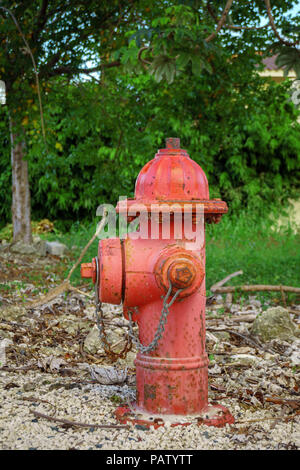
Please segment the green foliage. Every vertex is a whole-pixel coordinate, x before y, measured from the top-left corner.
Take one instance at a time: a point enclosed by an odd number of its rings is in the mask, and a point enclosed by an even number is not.
[[[279,53],[276,59],[276,64],[280,67],[284,67],[284,75],[286,76],[288,75],[290,71],[294,70],[296,74],[297,79],[300,79],[300,53],[298,49],[286,46],[287,47],[280,47]]]
[[[159,83],[163,78],[170,84],[174,81],[174,78],[176,70],[175,62],[166,55],[161,54],[155,57],[149,69],[149,73],[154,75],[155,80]]]
[[[295,16],[295,18],[291,19],[291,15],[282,18],[281,30],[284,43],[281,41],[277,41],[268,47],[268,51],[272,51],[272,54],[277,54],[276,64],[280,67],[284,67],[284,72],[287,77],[289,72],[294,71],[297,79],[300,79],[300,52],[299,48],[300,26],[300,17],[299,12]]]
[[[264,217],[258,217],[256,212],[246,211],[238,215],[223,216],[220,224],[206,226],[206,233],[206,276],[207,293],[214,283],[224,278],[231,273],[243,269],[243,275],[235,278],[228,282],[228,285],[259,284],[299,286],[300,280],[300,236],[287,229],[280,231],[273,231],[272,222]],[[263,293],[262,296],[280,300],[278,293]],[[289,297],[295,300],[295,296]]]
[[[120,76],[114,71],[115,82],[107,80],[104,87],[90,82],[68,85],[62,80],[53,82],[45,102],[45,114],[48,149],[46,153],[41,137],[39,121],[33,119],[27,127],[29,169],[34,221],[45,217],[63,220],[66,228],[75,220],[92,219],[99,204],[106,203],[116,203],[120,195],[132,197],[136,178],[141,168],[164,144],[165,137],[178,136],[192,158],[202,166],[208,177],[211,197],[221,197],[227,201],[232,212],[248,207],[264,214],[269,213],[273,206],[282,204],[299,190],[300,147],[296,108],[289,100],[287,86],[265,81],[257,76],[241,72],[245,66],[243,59],[231,62],[223,70],[222,81],[204,71],[201,77],[187,76],[176,76],[172,85],[163,82],[158,85],[150,75],[131,76],[128,88],[128,76]],[[9,221],[10,205],[10,172],[7,131],[4,124],[1,128],[4,145],[0,153],[0,165],[2,185],[0,191],[0,211],[5,221]],[[239,76],[238,85],[234,83]]]
[[[284,15],[293,5],[293,1],[273,0],[272,6],[276,12],[276,27],[285,35],[282,41],[277,41],[277,36],[274,32],[277,42],[268,33],[268,29],[257,27],[263,16],[268,19],[267,11],[264,2],[250,2],[246,0],[241,0],[232,4],[230,8],[230,12],[219,34],[215,34],[216,26],[225,6],[225,0],[217,2],[183,1],[177,0],[166,5],[156,2],[149,14],[143,16],[143,24],[135,26],[135,30],[128,32],[129,48],[124,47],[117,53],[117,57],[125,55],[128,68],[130,62],[136,65],[139,48],[147,50],[147,60],[140,60],[145,64],[151,64],[147,71],[153,75],[158,82],[165,79],[168,83],[172,83],[175,75],[186,71],[192,63],[192,73],[199,77],[204,69],[209,73],[218,74],[218,66],[225,60],[235,54],[247,54],[248,60],[258,60],[257,52],[268,51],[269,55],[279,51],[282,63],[298,72],[300,61],[299,49],[295,46],[299,43],[299,15]],[[215,66],[210,63],[213,57]],[[132,53],[136,47],[136,54]]]
[[[232,279],[227,285],[254,284],[263,284],[300,286],[300,236],[287,229],[276,233],[272,228],[272,223],[263,216],[259,217],[256,212],[247,210],[239,214],[224,215],[219,224],[206,225],[206,281],[207,295],[211,295],[210,288],[213,284],[235,271],[243,270],[243,275]],[[72,249],[74,259],[78,258],[82,249],[92,237],[95,232],[97,220],[88,224],[77,223],[73,224],[69,232],[64,234],[47,235],[47,239],[58,239]],[[83,262],[89,262],[94,257],[97,250],[98,239],[91,246],[83,258]],[[71,278],[73,283],[82,283],[79,267]],[[277,293],[261,293],[263,299],[271,298],[281,300]],[[70,260],[66,273],[73,265],[75,260]],[[288,299],[295,300],[295,296],[290,295]]]
[[[98,205],[104,202],[115,203],[120,195],[132,196],[136,177],[140,169],[164,143],[164,138],[172,135],[179,136],[192,157],[204,168],[209,180],[211,197],[223,197],[234,212],[246,207],[254,208],[264,213],[275,203],[280,204],[299,188],[299,126],[296,122],[297,113],[289,98],[286,85],[267,84],[254,73],[259,57],[256,53],[274,42],[266,29],[240,29],[238,34],[227,26],[238,25],[245,27],[257,25],[266,9],[259,2],[235,1],[226,26],[212,42],[206,40],[216,29],[215,17],[220,17],[226,1],[214,2],[212,15],[205,2],[184,0],[150,2],[143,0],[129,2],[113,0],[85,2],[81,0],[44,2],[36,0],[14,3],[4,0],[1,4],[13,12],[33,52],[39,73],[45,116],[47,145],[43,142],[34,72],[30,55],[9,14],[1,10],[0,26],[6,45],[0,52],[0,77],[6,80],[8,111],[21,139],[26,141],[32,201],[33,219],[48,218],[63,220],[66,228],[74,221],[93,217]],[[2,107],[0,125],[0,226],[10,219],[11,196],[10,191],[11,179],[7,109]],[[278,24],[288,34],[288,22],[279,18],[294,4],[289,0],[274,0]],[[87,64],[94,63],[97,73],[95,82],[84,82],[79,70],[86,70]],[[79,76],[81,81],[70,80],[72,76]]]

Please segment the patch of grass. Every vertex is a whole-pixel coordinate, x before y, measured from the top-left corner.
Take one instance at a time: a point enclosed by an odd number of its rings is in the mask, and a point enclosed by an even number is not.
[[[24,286],[26,286],[24,282],[19,280],[15,280],[13,281],[9,281],[5,283],[0,283],[0,290],[4,290],[4,291],[8,292],[12,291],[16,289],[19,290],[26,287]]]
[[[252,214],[245,214],[235,217],[224,216],[219,224],[207,226],[206,235],[206,276],[207,294],[211,295],[209,288],[215,283],[236,271],[243,270],[243,275],[235,277],[225,285],[261,284],[300,286],[300,234],[295,234],[289,229],[276,232],[272,230],[271,222],[265,219],[258,219]],[[269,297],[280,300],[282,295],[275,293],[264,293],[257,294],[262,298]],[[286,295],[287,300],[295,298],[293,294]],[[247,297],[244,292],[243,297]]]
[[[211,295],[210,287],[215,283],[235,271],[242,270],[244,274],[229,281],[226,285],[261,284],[300,286],[300,234],[294,234],[292,230],[287,229],[276,232],[271,229],[272,222],[266,219],[257,218],[255,214],[249,213],[244,213],[238,216],[225,215],[219,224],[206,225],[206,277],[207,295]],[[67,234],[58,233],[45,236],[48,240],[58,240],[70,247],[72,255],[66,270],[66,274],[79,256],[83,248],[95,233],[97,222],[95,221],[88,225],[74,224]],[[281,302],[281,293],[250,293],[261,299],[263,303],[268,299]],[[88,262],[97,255],[98,240],[95,240],[83,258],[82,262]],[[80,277],[80,268],[78,267],[72,277],[72,282],[78,284],[84,282]],[[295,300],[296,296],[292,294],[285,294],[287,302]],[[237,293],[233,295],[244,300],[248,297],[246,293]]]
[[[63,233],[56,231],[53,233],[42,235],[40,237],[49,241],[58,241],[65,244],[69,249],[69,259],[65,266],[64,278],[66,277],[69,271],[80,255],[83,249],[95,233],[97,225],[97,220],[87,225],[81,224],[78,222],[73,224],[73,225],[68,233]],[[99,240],[96,239],[85,254],[81,262],[82,263],[91,261],[97,254]],[[71,279],[72,283],[76,285],[81,284],[84,282],[80,276],[80,264],[74,272]],[[45,268],[49,273],[49,267]],[[90,281],[91,287],[93,283]]]
[[[13,290],[14,289],[12,285],[8,284],[6,284],[0,283],[0,291],[9,292]]]
[[[111,396],[110,399],[112,403],[117,404],[121,404],[123,401],[122,397],[121,397],[118,395],[115,394]]]

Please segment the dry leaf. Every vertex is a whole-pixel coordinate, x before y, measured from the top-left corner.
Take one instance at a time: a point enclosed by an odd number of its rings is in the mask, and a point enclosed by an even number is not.
[[[45,358],[39,359],[37,364],[39,368],[45,371],[50,370],[51,372],[59,370],[61,366],[66,364],[65,360],[62,359],[52,355],[52,356],[47,357]]]
[[[121,370],[117,369],[114,367],[104,367],[90,366],[89,368],[91,375],[92,379],[97,381],[101,384],[106,385],[120,384],[124,382],[126,380],[127,376],[127,367],[125,370]]]

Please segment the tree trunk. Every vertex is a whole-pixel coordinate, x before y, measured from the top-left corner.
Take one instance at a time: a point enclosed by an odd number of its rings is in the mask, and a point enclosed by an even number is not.
[[[15,125],[11,118],[10,121],[11,153],[12,175],[12,212],[13,234],[13,242],[21,241],[26,244],[32,244],[31,219],[30,194],[28,176],[28,162],[24,158],[24,152],[26,147],[24,139],[21,135],[20,127]]]

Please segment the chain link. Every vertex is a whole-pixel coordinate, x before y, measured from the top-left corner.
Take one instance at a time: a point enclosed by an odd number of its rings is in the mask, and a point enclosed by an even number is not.
[[[118,358],[125,358],[127,354],[132,348],[132,342],[130,337],[128,333],[128,335],[124,348],[118,353],[112,350],[110,345],[107,339],[107,335],[105,329],[104,322],[104,318],[101,301],[99,299],[98,288],[99,290],[99,270],[98,259],[96,258],[96,262],[97,276],[95,286],[95,296],[96,308],[95,312],[96,316],[96,321],[99,333],[99,337],[102,344],[105,352],[114,363]]]
[[[126,343],[123,349],[118,353],[112,350],[107,338],[104,323],[104,318],[101,301],[99,299],[98,288],[99,290],[99,270],[98,259],[96,259],[97,276],[95,285],[96,321],[99,333],[99,337],[105,352],[114,363],[119,358],[125,358],[127,354],[132,348],[132,342],[136,345],[137,349],[142,353],[146,353],[155,350],[159,341],[162,337],[165,330],[165,326],[169,313],[169,309],[175,301],[178,296],[183,289],[178,289],[168,304],[167,302],[171,295],[173,286],[169,278],[169,288],[163,300],[163,304],[160,318],[158,326],[153,339],[150,344],[146,346],[141,344],[139,340],[135,335],[133,330],[132,311],[128,309],[129,325],[128,335]],[[133,307],[132,310],[138,311],[138,307]]]
[[[129,335],[132,341],[136,346],[141,353],[146,353],[155,350],[157,346],[159,341],[162,337],[165,330],[165,326],[169,313],[169,309],[183,289],[178,289],[169,303],[167,302],[172,292],[172,283],[168,277],[169,283],[169,288],[166,295],[163,299],[163,305],[159,322],[158,326],[153,339],[148,346],[142,345],[138,338],[134,335],[133,329],[132,312],[128,309],[129,325]]]

